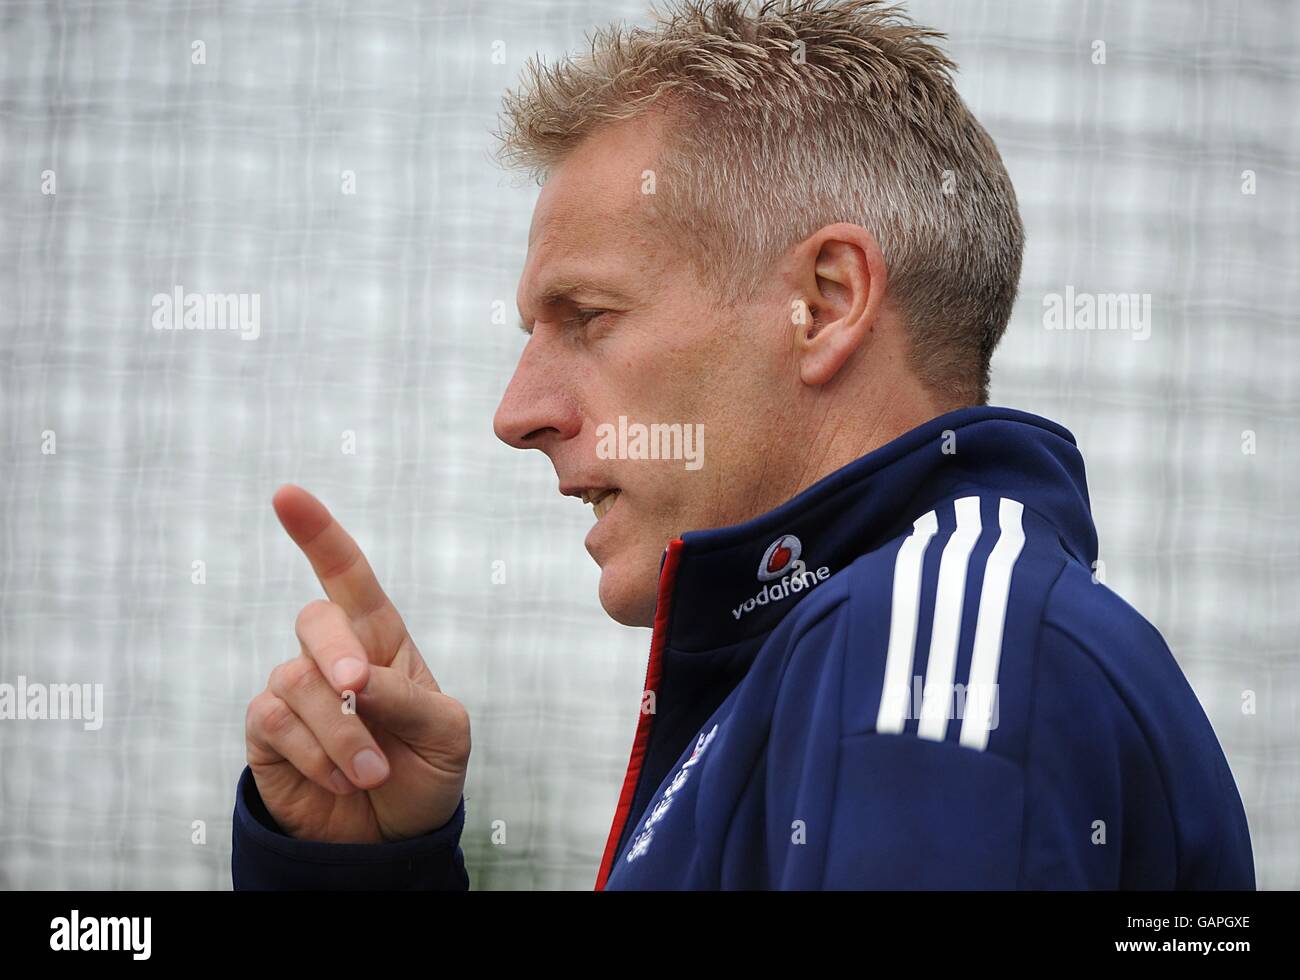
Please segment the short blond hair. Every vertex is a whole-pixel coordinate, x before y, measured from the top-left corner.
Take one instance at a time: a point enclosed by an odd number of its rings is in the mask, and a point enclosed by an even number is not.
[[[755,9],[745,0],[678,0],[649,29],[614,25],[590,35],[591,52],[550,67],[530,59],[524,85],[505,95],[498,159],[511,168],[526,168],[541,183],[571,150],[602,126],[660,108],[672,114],[657,170],[656,209],[673,241],[691,260],[698,276],[730,306],[761,287],[778,257],[822,226],[841,221],[862,225],[876,237],[889,269],[888,295],[908,319],[912,367],[923,382],[953,405],[987,403],[991,355],[1007,326],[1020,278],[1023,231],[1013,187],[995,145],[952,86],[953,63],[935,42],[945,35],[914,25],[899,9],[875,0],[768,0]]]

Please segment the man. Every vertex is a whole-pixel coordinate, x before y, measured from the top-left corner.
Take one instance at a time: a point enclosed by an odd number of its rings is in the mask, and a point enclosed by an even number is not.
[[[994,145],[956,94],[934,36],[873,2],[769,5],[756,12],[721,0],[683,5],[653,30],[598,35],[592,57],[534,77],[532,89],[507,99],[506,157],[543,177],[517,302],[529,338],[494,421],[501,440],[549,456],[563,492],[593,504],[596,520],[585,545],[601,569],[600,603],[617,622],[653,627],[649,668],[631,758],[597,881],[597,888],[1253,888],[1247,821],[1230,771],[1207,718],[1157,630],[1094,577],[1097,548],[1080,453],[1068,431],[1040,417],[986,406],[991,354],[1011,315],[1024,239],[1011,184]],[[459,840],[470,738],[466,710],[439,689],[356,545],[312,496],[288,486],[273,501],[285,529],[304,550],[331,600],[310,604],[297,621],[302,656],[277,668],[248,711],[248,767],[239,785],[232,861],[236,888],[467,888]],[[684,433],[708,434],[707,453],[694,468],[672,458]],[[633,424],[659,434],[656,453],[609,436]]]

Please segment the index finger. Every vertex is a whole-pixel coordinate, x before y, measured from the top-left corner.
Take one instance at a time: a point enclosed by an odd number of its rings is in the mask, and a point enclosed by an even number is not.
[[[379,583],[359,546],[319,500],[302,488],[287,483],[276,491],[272,503],[282,526],[307,557],[327,596],[345,611],[353,622],[373,661],[385,665],[392,660],[406,634],[405,624]]]

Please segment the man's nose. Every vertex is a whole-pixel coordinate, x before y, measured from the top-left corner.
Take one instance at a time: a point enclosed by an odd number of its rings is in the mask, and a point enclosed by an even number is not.
[[[496,436],[505,443],[519,449],[547,449],[549,444],[574,437],[581,431],[581,417],[572,394],[564,383],[556,365],[542,355],[534,341],[530,340],[524,351],[494,416],[493,426]]]

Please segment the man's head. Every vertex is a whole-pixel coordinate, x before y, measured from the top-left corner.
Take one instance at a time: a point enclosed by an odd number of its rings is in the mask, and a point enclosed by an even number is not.
[[[601,603],[618,622],[647,626],[653,616],[658,560],[668,540],[687,530],[733,524],[763,513],[844,464],[943,410],[987,401],[989,359],[1009,317],[1019,275],[1023,236],[1013,191],[997,150],[950,85],[950,63],[925,32],[875,1],[767,3],[756,11],[735,0],[691,1],[676,7],[651,30],[614,28],[594,35],[591,55],[548,69],[532,63],[531,85],[506,99],[503,159],[529,168],[543,185],[533,218],[517,302],[529,340],[496,415],[496,432],[508,444],[547,453],[567,494],[618,492],[601,502],[586,547],[602,568]],[[698,469],[681,459],[638,459],[631,440],[610,440],[622,420],[625,428],[677,425],[708,438]]]

